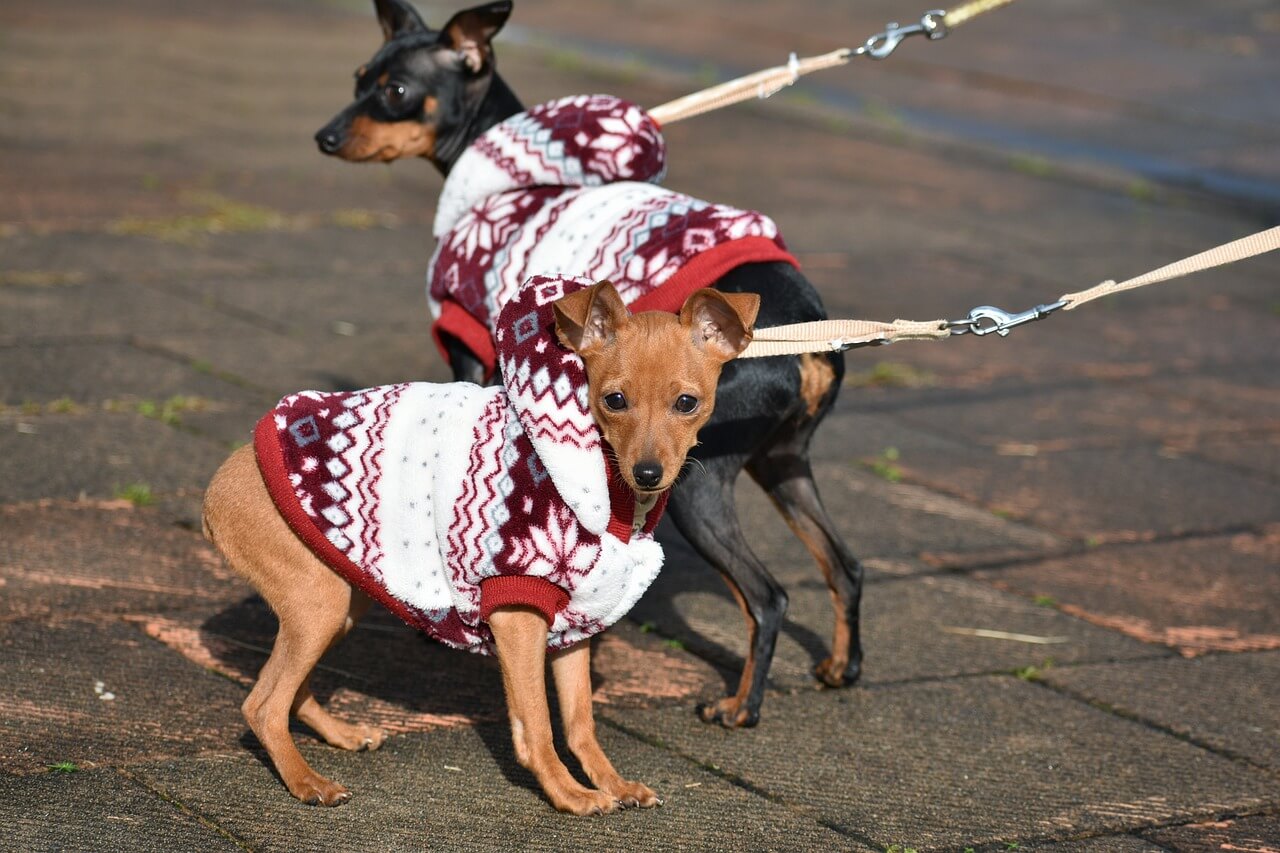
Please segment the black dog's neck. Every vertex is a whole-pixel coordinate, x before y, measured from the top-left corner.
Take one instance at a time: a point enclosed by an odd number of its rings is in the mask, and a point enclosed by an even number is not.
[[[524,110],[523,105],[499,75],[494,72],[483,98],[473,112],[445,139],[437,142],[435,163],[442,173],[447,176],[458,158],[475,139],[500,122]]]

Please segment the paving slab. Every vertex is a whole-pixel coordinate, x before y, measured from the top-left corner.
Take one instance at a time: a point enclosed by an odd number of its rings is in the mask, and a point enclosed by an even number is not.
[[[122,339],[161,332],[180,333],[225,328],[235,321],[210,311],[191,300],[128,281],[99,281],[90,275],[83,280],[54,287],[27,288],[7,287],[0,290],[0,345],[29,339],[38,334],[42,340],[68,338],[80,342],[90,336]]]
[[[1032,526],[1003,518],[987,510],[916,485],[891,481],[864,469],[861,459],[883,453],[883,448],[871,449],[835,425],[819,434],[813,454],[815,481],[838,530],[858,559],[871,558],[881,566],[893,563],[892,569],[873,569],[873,573],[903,574],[902,562],[934,551],[976,555],[994,552],[1032,554],[1054,553],[1068,547],[1066,540]],[[763,491],[747,476],[741,478],[734,494],[738,513],[752,549],[784,585],[821,577],[816,564]],[[683,541],[673,526],[663,527],[662,541]],[[678,566],[683,564],[687,552],[681,550]],[[684,476],[700,476],[694,470]]]
[[[1272,853],[1280,848],[1280,815],[1273,814],[1206,822],[1152,831],[1146,834],[1151,840],[1160,844],[1162,848],[1180,853],[1209,853],[1213,851],[1249,851],[1253,853]]]
[[[23,404],[61,402],[64,408],[74,410],[104,408],[104,404],[136,410],[139,404],[150,402],[159,408],[177,396],[188,420],[194,416],[213,414],[237,403],[261,403],[262,395],[256,394],[182,362],[120,342],[87,342],[82,344],[16,346],[0,348],[0,404],[23,411]]]
[[[1153,654],[1152,648],[1019,597],[993,590],[983,584],[957,577],[913,577],[867,584],[862,603],[863,641],[866,655],[862,683],[867,685],[995,672],[1076,662],[1142,658]],[[736,679],[746,652],[747,632],[742,613],[717,575],[708,570],[694,574],[665,570],[629,616],[632,620],[652,624],[658,632],[727,667]],[[790,602],[769,675],[775,688],[795,689],[814,688],[812,668],[829,654],[833,614],[825,585],[810,584],[788,588]],[[997,631],[1037,638],[1040,642],[985,638],[974,632]],[[765,715],[771,713],[772,698],[765,706]]]
[[[904,426],[900,420],[880,415],[840,414],[863,438],[864,446],[880,448],[863,458],[870,464],[887,448],[896,448],[898,458],[894,462],[904,479],[1061,535],[1089,541],[1134,541],[1160,534],[1208,533],[1250,525],[1261,525],[1280,517],[1280,487],[1255,477],[1197,459],[1162,454],[1155,447],[1082,449],[1027,457],[999,455],[995,449],[980,448],[946,434],[942,429],[923,430]]]
[[[229,603],[241,599],[248,586],[234,575],[198,532],[175,526],[166,515],[154,509],[137,509],[127,501],[40,502],[0,507],[0,621],[40,618],[60,618],[71,614],[118,615],[143,612],[160,613],[213,602]]]
[[[531,776],[515,762],[506,726],[494,725],[394,737],[378,752],[353,754],[320,747],[302,749],[313,766],[351,788],[354,797],[342,807],[331,809],[304,806],[291,798],[272,773],[251,755],[215,756],[159,763],[134,769],[142,780],[256,850],[295,850],[300,839],[318,848],[353,850],[493,849],[567,850],[606,849],[740,850],[745,842],[759,850],[868,850],[872,849],[821,825],[814,818],[755,795],[697,766],[602,725],[599,735],[604,750],[623,774],[646,782],[663,796],[665,805],[655,810],[632,810],[596,819],[576,819],[556,814],[545,801]]]
[[[352,390],[376,385],[412,381],[447,381],[452,377],[435,351],[425,324],[420,330],[388,332],[369,330],[346,336],[325,328],[294,337],[256,330],[241,334],[197,333],[179,336],[160,335],[148,340],[167,351],[210,364],[215,371],[230,373],[274,398],[302,390]]]
[[[1047,682],[1089,700],[1155,724],[1200,743],[1258,765],[1280,769],[1280,651],[1235,654],[1216,654],[1192,660],[1173,659],[1049,670],[1042,675]]]
[[[72,762],[79,766],[117,766],[141,760],[221,749],[237,743],[246,728],[239,710],[245,689],[220,676],[191,665],[189,661],[147,638],[133,626],[117,619],[90,621],[70,616],[57,622],[15,621],[0,623],[0,682],[8,686],[0,708],[0,770],[35,774],[58,762]]]
[[[737,732],[715,728],[670,710],[635,711],[617,719],[624,726],[798,808],[811,808],[832,825],[883,847],[892,843],[927,850],[1115,833],[1230,809],[1256,809],[1277,799],[1273,778],[1142,726],[1010,677],[984,677],[874,689],[775,697],[757,729]]]
[[[0,416],[0,478],[5,484],[5,501],[22,501],[46,498],[113,498],[130,485],[145,484],[153,494],[203,489],[216,468],[226,457],[230,449],[217,441],[187,433],[142,415],[94,412],[80,415]]]
[[[38,777],[0,776],[0,797],[6,805],[0,811],[0,831],[5,849],[35,852],[85,850],[175,851],[179,850],[234,851],[243,850],[235,841],[118,771],[102,770],[48,773]]]
[[[898,410],[898,416],[907,424],[926,429],[945,422],[949,434],[977,445],[994,448],[999,455],[1033,456],[1078,448],[1103,447],[1127,447],[1136,450],[1147,444],[1177,451],[1193,448],[1205,439],[1246,437],[1266,426],[1258,422],[1257,413],[1226,412],[1216,407],[1206,407],[1193,397],[1169,394],[1164,388],[1154,388],[1140,382],[1076,389],[1071,388],[1027,389],[1028,393],[984,400],[981,405],[973,405],[974,400],[955,397],[948,406],[921,405]]]
[[[1067,612],[1148,642],[1167,645],[1188,656],[1212,650],[1240,651],[1280,648],[1276,617],[1280,601],[1280,579],[1275,570],[1280,553],[1280,538],[1274,524],[1259,532],[1106,548],[1067,557],[978,572],[977,576],[1000,587],[1029,596],[1048,596]]]

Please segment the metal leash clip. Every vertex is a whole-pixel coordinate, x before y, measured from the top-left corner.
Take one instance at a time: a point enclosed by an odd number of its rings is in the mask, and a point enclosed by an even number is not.
[[[949,33],[945,21],[946,10],[936,9],[925,13],[918,23],[903,26],[895,22],[887,24],[885,31],[869,38],[862,46],[850,51],[851,56],[865,55],[876,60],[888,58],[905,38],[916,35],[926,35],[931,41],[943,38]]]
[[[1060,301],[1053,303],[1039,305],[1020,313],[1012,314],[994,306],[979,306],[971,310],[965,319],[948,321],[947,325],[952,335],[973,334],[979,336],[995,333],[1003,337],[1007,336],[1011,328],[1041,319],[1066,306],[1067,302]]]

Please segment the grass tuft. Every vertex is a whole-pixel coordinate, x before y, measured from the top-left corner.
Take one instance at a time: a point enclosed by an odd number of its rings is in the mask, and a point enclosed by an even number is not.
[[[866,463],[872,472],[886,481],[893,483],[900,482],[903,476],[901,468],[896,464],[900,457],[898,449],[894,447],[887,447],[878,456]]]
[[[136,507],[145,507],[155,503],[155,499],[150,486],[144,483],[132,483],[117,489],[115,493],[116,498],[127,500]]]
[[[921,388],[934,386],[937,380],[933,373],[904,363],[886,361],[877,363],[868,370],[850,372],[845,376],[844,384],[849,387],[862,388]]]

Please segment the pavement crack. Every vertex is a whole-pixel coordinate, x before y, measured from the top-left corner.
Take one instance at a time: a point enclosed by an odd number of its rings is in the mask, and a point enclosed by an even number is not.
[[[1039,678],[1031,678],[1028,682],[1063,697],[1085,704],[1099,711],[1137,724],[1152,731],[1165,735],[1233,762],[1243,764],[1266,775],[1280,780],[1280,772],[1268,765],[1259,762],[1247,755],[1225,747],[1219,747],[1188,733],[1179,731],[1171,726],[1158,722],[1129,709],[1093,698],[1071,688]]]
[[[238,836],[212,818],[198,811],[157,786],[153,785],[143,778],[123,768],[115,767],[115,772],[145,789],[174,808],[190,817],[208,829],[222,836],[243,850],[252,852],[254,848],[244,839]]]

